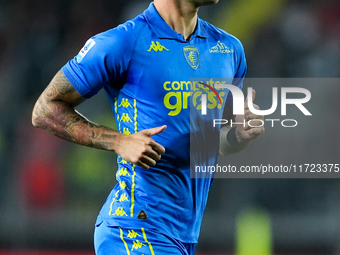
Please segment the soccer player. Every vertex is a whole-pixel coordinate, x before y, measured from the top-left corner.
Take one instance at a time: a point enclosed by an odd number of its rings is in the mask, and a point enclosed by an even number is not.
[[[190,178],[190,100],[196,101],[192,105],[200,110],[199,96],[207,86],[197,85],[192,79],[210,78],[206,84],[212,88],[222,83],[224,78],[232,78],[230,82],[241,88],[246,71],[246,64],[243,47],[236,38],[206,22],[198,18],[197,13],[201,5],[217,3],[219,0],[155,0],[143,14],[115,28],[97,35],[88,40],[77,56],[66,64],[55,76],[37,101],[33,111],[32,121],[35,126],[42,128],[59,137],[75,143],[116,152],[118,156],[117,184],[109,195],[98,216],[95,229],[95,246],[96,254],[194,254],[208,192],[212,182],[212,178]],[[101,89],[105,90],[116,119],[118,131],[93,123],[75,110],[76,106],[97,93]],[[264,132],[263,127],[252,127],[239,125],[233,128],[227,127],[222,128],[220,146],[218,140],[213,143],[213,154],[217,160],[219,150],[224,154],[237,153]],[[209,109],[214,108],[221,118],[224,105],[228,116],[232,118],[232,95],[226,90],[219,89],[220,104],[216,95],[209,95]],[[238,116],[236,120],[264,119],[253,114],[246,108],[244,116]]]

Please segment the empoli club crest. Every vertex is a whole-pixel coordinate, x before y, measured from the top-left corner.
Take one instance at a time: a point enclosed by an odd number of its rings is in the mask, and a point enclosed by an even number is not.
[[[183,49],[184,55],[186,59],[188,64],[195,70],[197,70],[198,66],[199,66],[200,60],[199,52],[197,48],[193,46],[184,46]]]

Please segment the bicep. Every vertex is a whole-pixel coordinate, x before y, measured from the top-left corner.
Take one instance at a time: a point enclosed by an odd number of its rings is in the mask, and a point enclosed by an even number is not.
[[[45,119],[54,118],[57,112],[59,117],[61,111],[64,113],[74,113],[74,107],[78,105],[85,100],[74,88],[61,71],[59,71],[53,78],[49,84],[46,88],[42,93],[35,104],[32,114],[32,122],[34,126],[41,126],[41,119]]]
[[[65,76],[61,70],[53,77],[53,78],[42,94],[41,96],[44,101],[61,101],[66,103],[73,107],[77,106],[85,100],[85,98],[80,95],[75,89]]]

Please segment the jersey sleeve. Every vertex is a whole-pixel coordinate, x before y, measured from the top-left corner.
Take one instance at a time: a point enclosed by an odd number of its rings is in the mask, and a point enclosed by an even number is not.
[[[88,98],[96,94],[105,86],[111,85],[114,86],[115,81],[119,79],[126,72],[131,55],[133,39],[133,33],[131,32],[133,25],[131,21],[130,23],[126,23],[115,28],[99,34],[89,39],[76,57],[70,60],[66,65],[62,67],[62,71],[66,77],[73,86],[83,97]]]
[[[243,88],[243,81],[247,71],[247,67],[246,60],[245,56],[244,49],[240,41],[236,40],[238,41],[238,45],[236,53],[237,55],[237,62],[236,64],[237,68],[235,74],[233,78],[233,85],[234,85],[241,89]],[[233,105],[233,102],[232,93],[229,92],[227,97],[226,106],[227,107],[229,107]]]

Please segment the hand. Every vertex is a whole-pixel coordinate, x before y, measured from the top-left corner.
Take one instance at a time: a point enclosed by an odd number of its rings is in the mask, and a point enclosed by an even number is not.
[[[165,130],[167,126],[163,124],[163,126],[143,130],[137,133],[130,135],[126,135],[120,134],[117,138],[117,146],[116,153],[129,162],[145,169],[147,169],[151,166],[155,166],[157,161],[161,159],[161,154],[165,153],[165,148],[161,145],[153,140],[150,136],[156,135],[161,133]]]
[[[264,116],[262,115],[256,115],[251,112],[250,111],[248,107],[248,95],[247,97],[244,106],[244,115],[236,115],[235,121],[238,122],[242,122],[242,124],[245,119],[245,125],[241,124],[237,124],[236,131],[236,135],[237,139],[240,144],[247,144],[255,139],[263,133],[265,129],[264,128],[263,124]],[[252,99],[251,103],[253,103],[255,98],[256,93],[254,89],[252,91]],[[254,108],[258,110],[260,109],[258,105],[253,104]],[[252,120],[250,123],[251,126],[247,125],[250,120]]]

